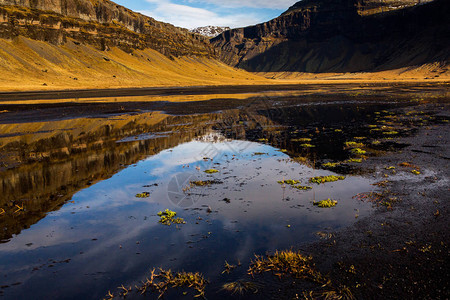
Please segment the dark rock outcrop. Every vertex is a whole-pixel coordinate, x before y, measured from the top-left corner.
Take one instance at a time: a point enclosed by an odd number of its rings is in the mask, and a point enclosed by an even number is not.
[[[136,49],[152,48],[168,56],[196,55],[201,56],[209,56],[214,52],[205,38],[190,32],[186,29],[179,28],[167,23],[159,22],[151,18],[132,11],[109,0],[0,0],[0,37],[10,39],[21,35],[29,38],[46,41],[56,44],[62,44],[69,38],[81,43],[91,44],[102,50],[106,50],[111,47],[117,46],[124,50],[129,51]]]
[[[371,0],[304,0],[297,3],[279,17],[268,22],[249,27],[230,30],[210,40],[219,53],[221,61],[251,71],[274,72],[284,71],[301,72],[351,72],[384,70],[435,62],[446,64],[450,54],[450,30],[449,13],[450,1],[446,0],[425,1]]]

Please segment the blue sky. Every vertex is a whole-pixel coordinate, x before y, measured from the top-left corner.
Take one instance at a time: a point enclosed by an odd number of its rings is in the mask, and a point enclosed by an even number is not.
[[[167,22],[185,28],[192,28],[209,25],[226,26],[234,28],[252,25],[273,19],[278,16],[298,0],[112,0],[115,2],[126,7],[152,17],[159,21]]]

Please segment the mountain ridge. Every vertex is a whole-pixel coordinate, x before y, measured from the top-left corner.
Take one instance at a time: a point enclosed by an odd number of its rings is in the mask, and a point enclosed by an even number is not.
[[[169,57],[177,57],[185,55],[208,56],[214,56],[214,51],[210,46],[206,38],[192,33],[185,29],[161,22],[133,11],[108,0],[78,0],[74,1],[64,0],[0,0],[0,37],[10,39],[21,36],[44,41],[59,45],[63,44],[69,39],[92,45],[101,50],[107,50],[112,47],[117,47],[129,52],[135,49],[151,48]]]
[[[444,0],[437,0],[421,5],[416,5],[418,1],[405,1],[410,4],[407,8],[394,9],[381,13],[367,13],[372,4],[381,1],[341,0],[321,0],[317,1],[306,0],[299,2],[279,17],[264,23],[228,31],[210,40],[219,53],[220,59],[230,65],[254,72],[306,72],[315,73],[338,72],[367,72],[387,70],[441,61],[446,65],[449,57],[450,49],[448,41],[450,30],[448,18],[449,2]]]

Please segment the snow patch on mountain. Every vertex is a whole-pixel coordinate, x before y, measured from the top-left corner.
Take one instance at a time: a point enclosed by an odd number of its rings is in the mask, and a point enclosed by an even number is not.
[[[198,27],[189,31],[205,36],[211,37],[215,37],[222,33],[223,32],[231,29],[230,27],[210,26],[204,26],[202,27]]]

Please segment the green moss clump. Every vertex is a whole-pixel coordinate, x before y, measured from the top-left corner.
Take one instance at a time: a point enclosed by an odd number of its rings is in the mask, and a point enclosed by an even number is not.
[[[313,148],[316,146],[311,144],[305,143],[300,145],[300,146],[304,148]]]
[[[218,173],[219,171],[215,169],[210,169],[203,171],[208,174]]]
[[[345,148],[358,148],[366,146],[362,143],[351,141],[347,142],[345,142]]]
[[[198,181],[191,181],[190,183],[190,187],[198,186],[202,187],[204,186],[208,186],[214,184],[219,184],[224,183],[218,180],[210,180],[202,181],[204,180],[200,180]]]
[[[355,148],[351,150],[351,153],[359,155],[363,155],[367,153],[366,151],[359,148]]]
[[[345,176],[340,176],[330,175],[328,176],[319,176],[311,178],[309,180],[310,183],[322,184],[328,182],[334,182],[340,180],[344,180],[345,178]]]
[[[309,142],[313,139],[309,138],[298,138],[294,139],[291,139],[292,142]]]
[[[334,168],[342,164],[340,163],[342,162],[337,162],[333,163],[331,162],[329,162],[322,165],[322,166],[326,168]]]
[[[352,163],[362,163],[362,159],[360,158],[352,158],[350,159],[349,159],[345,162]]]
[[[396,135],[399,133],[396,131],[386,131],[388,132],[383,132],[384,135]]]
[[[164,210],[166,211],[161,211],[157,214],[160,218],[159,223],[169,226],[172,224],[184,224],[186,223],[183,218],[175,218],[177,214],[177,213],[168,209]]]
[[[190,186],[205,186],[210,185],[209,181],[191,181],[190,184]]]
[[[337,201],[329,198],[327,199],[315,202],[312,204],[322,208],[328,208],[333,207],[337,205]]]
[[[288,180],[278,181],[279,184],[283,184],[294,185],[300,183],[300,181],[298,180],[294,180],[290,179]]]
[[[147,198],[151,195],[150,194],[149,192],[141,192],[143,193],[139,193],[135,195],[135,197],[140,198]]]
[[[291,186],[294,188],[300,190],[309,190],[313,188],[309,186],[296,185],[298,186]]]

